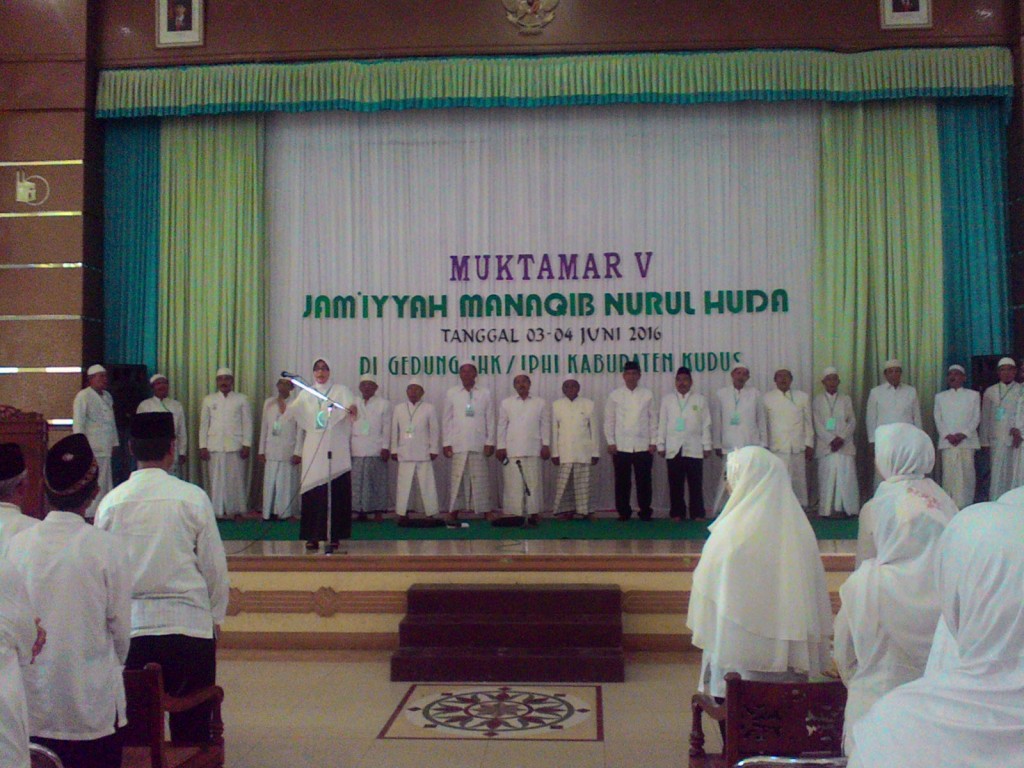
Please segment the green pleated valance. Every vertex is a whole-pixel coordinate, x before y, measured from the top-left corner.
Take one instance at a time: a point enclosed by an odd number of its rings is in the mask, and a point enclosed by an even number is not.
[[[461,107],[530,107],[624,103],[659,103],[678,104],[756,100],[773,101],[788,100],[859,101],[894,98],[987,97],[1010,98],[1014,78],[1009,50],[995,47],[970,48],[900,49],[851,54],[817,51],[763,51],[478,58],[448,58],[202,66],[173,68],[109,70],[101,72],[97,100],[97,117],[179,116],[241,112],[343,110],[364,111]]]

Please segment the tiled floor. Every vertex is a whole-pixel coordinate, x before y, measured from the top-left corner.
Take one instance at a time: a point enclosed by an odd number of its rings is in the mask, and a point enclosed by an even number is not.
[[[339,768],[478,768],[500,765],[509,768],[679,768],[686,765],[690,723],[689,700],[695,688],[699,659],[697,655],[637,655],[628,661],[626,683],[602,685],[604,712],[604,742],[494,742],[455,740],[381,740],[376,737],[409,688],[409,683],[390,683],[388,657],[386,653],[265,652],[229,651],[219,654],[218,681],[226,690],[224,716],[229,768],[283,768],[287,766],[335,766]],[[716,728],[706,727],[708,751],[720,751]]]

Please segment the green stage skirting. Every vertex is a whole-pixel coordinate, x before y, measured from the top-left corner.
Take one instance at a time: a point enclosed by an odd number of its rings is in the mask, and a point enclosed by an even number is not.
[[[434,540],[700,540],[708,538],[707,521],[688,521],[681,523],[666,519],[656,519],[649,522],[634,520],[624,523],[615,519],[601,518],[588,521],[566,521],[545,519],[535,528],[496,528],[482,520],[471,520],[466,528],[399,528],[391,518],[383,522],[353,523],[352,541]],[[273,522],[258,520],[218,521],[221,536],[224,541],[274,541],[299,540],[298,522],[293,520]],[[853,519],[814,519],[810,521],[819,540],[849,540],[857,538],[858,520]]]

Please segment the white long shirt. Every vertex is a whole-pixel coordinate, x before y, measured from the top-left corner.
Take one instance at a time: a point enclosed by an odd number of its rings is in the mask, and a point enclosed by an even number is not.
[[[461,384],[448,390],[445,398],[442,417],[443,445],[451,448],[455,453],[474,452],[482,452],[485,446],[496,446],[494,401],[489,391],[476,386],[467,391]]]
[[[639,386],[632,390],[624,385],[612,391],[605,402],[604,425],[605,438],[608,445],[615,445],[617,450],[628,453],[647,452],[651,445],[656,445],[657,433],[657,412],[653,394],[649,389]]]
[[[938,393],[934,401],[934,416],[938,438],[938,450],[953,448],[947,439],[948,435],[962,433],[967,437],[958,447],[977,449],[981,446],[978,434],[981,415],[981,402],[978,392],[963,387],[956,389],[948,389]]]
[[[922,424],[920,405],[916,389],[910,385],[902,384],[897,388],[886,382],[870,390],[866,411],[866,424],[868,442],[873,444],[876,427],[894,423],[908,423],[921,428]]]
[[[389,434],[392,418],[392,404],[378,394],[367,400],[360,398],[357,403],[358,415],[352,427],[351,450],[353,457],[380,457],[381,451],[387,449],[390,441]]]
[[[437,455],[440,451],[440,427],[434,405],[421,401],[415,405],[407,401],[395,406],[392,419],[390,448],[392,452],[397,453],[399,462],[414,462],[430,460],[432,454]]]
[[[1006,447],[1011,445],[1010,429],[1017,425],[1015,419],[1021,392],[1021,386],[1016,382],[1006,385],[999,382],[987,388],[983,395],[981,409],[981,421],[979,427],[980,445],[986,447]]]
[[[125,716],[125,697],[122,672],[129,648],[131,624],[131,574],[121,543],[114,535],[89,525],[79,514],[51,510],[43,522],[18,535],[11,543],[8,557],[25,578],[29,596],[47,633],[45,650],[24,673],[32,736],[56,739],[89,740],[113,734],[115,717],[123,724]]]
[[[301,446],[302,434],[295,420],[290,418],[280,412],[277,397],[269,397],[264,404],[262,414],[260,435],[257,453],[265,456],[267,461],[279,462],[290,461],[292,456],[301,454]],[[292,398],[286,401],[286,406],[292,402]]]
[[[659,452],[664,451],[667,458],[671,459],[679,455],[689,458],[702,458],[705,451],[712,450],[712,422],[710,409],[704,396],[691,390],[684,396],[675,391],[664,396],[661,403],[657,439],[657,448]]]
[[[739,390],[730,385],[716,391],[712,404],[713,428],[713,447],[726,453],[749,445],[765,447],[767,442],[766,418],[759,390],[753,387],[745,386]]]
[[[97,458],[111,457],[114,448],[119,445],[116,423],[113,408],[113,399],[110,393],[105,390],[101,393],[89,386],[76,393],[73,405],[73,432],[86,434],[90,447]]]
[[[856,452],[856,447],[853,439],[857,423],[851,398],[847,395],[838,393],[831,395],[826,392],[817,395],[813,400],[812,412],[816,439],[815,448],[815,455],[819,460],[832,454],[831,443],[837,436],[845,441],[838,453],[853,456]]]
[[[4,557],[10,541],[16,534],[38,523],[37,519],[23,514],[16,505],[0,501],[0,558]]]
[[[550,449],[553,458],[558,458],[561,463],[582,463],[589,464],[593,458],[599,458],[599,442],[598,427],[594,402],[590,399],[578,396],[573,400],[563,397],[553,402],[551,410],[551,423],[552,433]]]
[[[136,413],[168,412],[172,414],[174,420],[176,448],[178,455],[185,456],[188,452],[188,439],[186,418],[182,404],[178,401],[169,397],[161,399],[154,396],[141,402],[137,409]]]
[[[29,723],[22,674],[30,663],[32,650],[36,637],[35,614],[21,573],[4,558],[0,558],[0,765],[12,768],[29,768]]]
[[[221,623],[226,615],[229,587],[226,559],[210,499],[201,488],[176,478],[159,468],[139,469],[102,500],[95,519],[95,527],[116,533],[127,552],[132,576],[132,637],[176,634],[208,639],[213,637],[214,625]]]
[[[233,391],[225,395],[218,391],[208,395],[202,400],[199,439],[199,448],[215,452],[235,452],[252,445],[253,423],[249,401],[246,396]]]
[[[497,448],[506,450],[509,457],[535,457],[540,455],[542,446],[550,446],[550,414],[545,400],[531,395],[524,400],[518,394],[503,400],[499,410]]]
[[[330,408],[312,395],[304,391],[287,410],[288,416],[296,421],[299,427],[304,433],[302,444],[302,471],[301,492],[304,493],[327,483],[351,470],[351,453],[350,446],[352,421],[346,409],[356,401],[351,392],[345,385],[335,384],[317,388],[325,391],[326,396],[343,406]]]
[[[814,445],[814,435],[810,399],[807,393],[791,389],[785,393],[776,388],[763,396],[762,402],[765,411],[769,450],[778,453],[799,453]]]

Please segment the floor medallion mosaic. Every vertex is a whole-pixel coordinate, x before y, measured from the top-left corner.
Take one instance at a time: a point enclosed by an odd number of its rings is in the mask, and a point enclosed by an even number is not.
[[[380,739],[449,739],[603,741],[601,686],[591,685],[529,684],[420,684],[412,685],[379,735]]]

